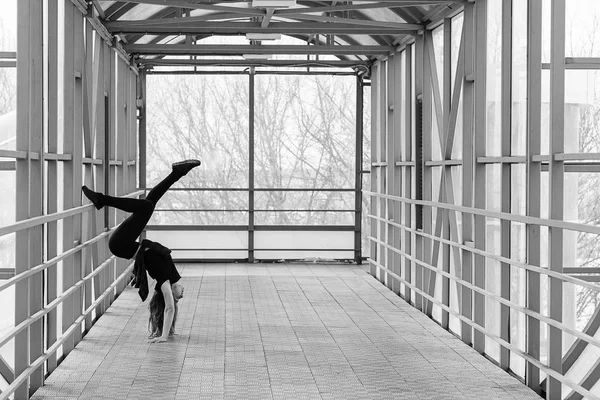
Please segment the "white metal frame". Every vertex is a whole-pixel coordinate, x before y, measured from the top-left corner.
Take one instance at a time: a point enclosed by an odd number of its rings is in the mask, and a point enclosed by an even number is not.
[[[488,27],[488,0],[477,0],[464,3],[462,40],[454,87],[450,88],[450,18],[431,24],[416,38],[416,92],[408,97],[411,103],[423,102],[422,129],[412,133],[414,142],[422,142],[421,160],[411,177],[423,185],[415,193],[397,188],[404,183],[394,179],[388,167],[395,152],[388,149],[387,160],[374,157],[372,167],[373,186],[369,193],[373,203],[387,207],[371,207],[372,230],[371,273],[396,292],[402,286],[414,291],[414,295],[398,293],[449,331],[448,317],[460,319],[460,330],[452,332],[484,355],[492,342],[500,349],[494,362],[509,372],[513,356],[525,360],[525,373],[520,377],[529,387],[551,399],[564,398],[563,387],[571,391],[568,397],[598,399],[600,395],[590,391],[600,376],[600,362],[579,377],[567,380],[566,372],[587,346],[599,347],[600,341],[594,338],[600,318],[596,314],[582,333],[563,318],[563,295],[565,282],[596,292],[600,291],[596,277],[582,273],[598,274],[594,267],[584,271],[563,267],[563,242],[567,232],[600,234],[600,227],[565,221],[563,215],[564,177],[567,172],[598,172],[598,154],[565,153],[564,87],[566,69],[598,69],[600,64],[596,58],[565,58],[565,0],[551,0],[551,60],[542,65],[542,0],[528,0],[527,65],[527,148],[517,155],[512,154],[513,54],[513,1],[502,1],[501,34],[500,118],[501,146],[499,155],[487,154],[487,73]],[[383,140],[393,143],[403,135],[393,109],[384,115],[374,100],[372,118],[372,143],[374,147]],[[400,70],[397,53],[380,60],[373,74],[373,99],[391,97],[405,85],[406,81],[380,80],[378,71],[387,68],[389,77],[397,77],[391,69]],[[541,154],[542,69],[550,70],[550,154]],[[527,178],[526,215],[512,215],[512,172],[516,165],[525,165]],[[517,262],[511,252],[514,222],[525,225],[527,233],[527,263]],[[500,166],[500,184],[499,212],[487,209],[486,191],[496,182],[488,181],[487,170],[493,166]],[[461,89],[463,97],[462,159],[452,159],[452,143]],[[511,297],[511,271],[525,271],[526,306]],[[540,218],[542,171],[548,171],[550,184],[550,218]],[[523,315],[526,323],[525,350],[509,335],[514,316]],[[399,204],[404,209],[423,210],[422,227],[403,222],[394,211]],[[499,227],[499,249],[493,251],[486,244],[489,220]],[[462,172],[462,205],[455,204],[452,167]],[[549,230],[548,268],[541,268],[541,229]],[[432,30],[441,25],[444,32],[443,54],[434,52]],[[498,295],[486,280],[490,261],[498,264]],[[416,243],[416,250],[398,245],[392,232],[400,229]],[[442,159],[434,159],[433,142],[438,140],[431,121],[437,121]],[[414,263],[416,275],[405,275],[397,256]],[[458,293],[459,309],[452,308],[449,299],[454,287]],[[442,82],[438,81],[436,58],[443,55]],[[565,335],[573,336],[576,343],[569,349],[562,347]],[[548,315],[541,311],[541,296],[549,298]],[[441,168],[441,182],[433,182],[432,168]],[[375,178],[386,167],[390,178],[383,182]],[[439,199],[432,199],[432,185],[438,185]],[[543,341],[543,326],[548,326],[549,341]],[[462,266],[452,274],[449,263]],[[489,312],[491,304],[498,304],[498,312]],[[541,284],[541,276],[549,278],[547,287]],[[462,224],[459,233],[456,217],[459,213]],[[548,355],[547,363],[540,360],[543,352]],[[443,288],[434,290],[439,281]],[[541,381],[541,372],[548,377]]]

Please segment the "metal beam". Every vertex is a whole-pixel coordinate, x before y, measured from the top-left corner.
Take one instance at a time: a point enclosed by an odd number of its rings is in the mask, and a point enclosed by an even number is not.
[[[193,60],[171,59],[141,59],[137,61],[141,67],[168,66],[267,66],[280,67],[285,66],[290,67],[294,66],[303,67],[326,67],[339,68],[361,66],[365,67],[371,65],[372,61],[360,60],[353,61],[351,60],[265,60],[215,59],[197,59]]]
[[[551,7],[551,47],[550,59],[551,63],[550,74],[550,128],[549,151],[551,156],[564,153],[564,135],[565,115],[564,111],[565,87],[565,0],[552,0]],[[564,215],[564,162],[552,157],[549,163],[549,178],[550,182],[549,191],[549,218],[555,220],[562,220]],[[555,272],[562,273],[563,263],[563,229],[552,227],[549,229],[548,258],[549,269]],[[562,375],[562,331],[550,325],[548,336],[548,362],[550,368]],[[562,322],[563,314],[563,283],[560,279],[549,277],[549,316],[557,322]],[[553,377],[549,377],[546,384],[548,400],[560,400],[562,396],[562,386],[560,381]]]
[[[541,73],[542,55],[542,0],[528,0],[527,55],[527,157],[526,176],[527,182],[526,207],[528,216],[540,217],[541,191],[541,163],[533,161],[533,157],[540,154],[541,146],[541,97],[542,77]],[[541,253],[540,226],[535,224],[527,224],[527,257],[528,263],[534,266],[540,266]],[[526,350],[528,354],[536,360],[540,360],[540,323],[538,319],[527,316],[527,337]],[[533,271],[527,271],[527,306],[531,311],[540,312],[540,274]],[[526,362],[525,378],[526,384],[537,393],[540,393],[540,370],[534,363]]]
[[[156,44],[150,45],[134,45],[124,45],[124,48],[130,53],[140,54],[165,55],[236,55],[240,56],[244,54],[273,54],[308,55],[314,54],[323,55],[386,55],[395,50],[395,47],[389,46],[331,46],[321,45],[317,46],[289,45],[263,45],[259,46],[253,45],[187,45],[183,44],[173,45]]]
[[[478,0],[475,5],[475,81],[474,94],[475,98],[474,121],[474,158],[486,155],[486,86],[487,54],[487,0]],[[475,163],[474,172],[474,208],[486,209],[486,165]],[[474,247],[479,250],[486,250],[486,218],[476,214],[474,218]],[[486,327],[486,298],[479,293],[475,293],[473,300],[474,322],[482,327]],[[474,263],[473,282],[477,287],[485,289],[486,283],[485,257],[478,255],[474,255]],[[473,338],[473,348],[481,354],[485,353],[485,335],[476,329]]]
[[[512,29],[512,1],[506,1],[502,3],[501,16],[501,90],[500,147],[501,155],[505,157],[511,156],[512,110]],[[501,167],[501,188],[500,193],[501,211],[511,213],[511,201],[512,187],[511,164],[503,163]],[[511,258],[511,221],[500,220],[500,249],[502,257]],[[511,266],[506,263],[500,263],[500,294],[505,299],[510,300],[511,288]],[[510,343],[510,308],[500,303],[500,313],[499,317],[500,329],[500,337]],[[510,351],[506,347],[500,346],[499,364],[502,369],[509,370],[510,366]]]
[[[348,20],[344,23],[310,22],[271,22],[268,27],[262,27],[261,22],[217,22],[211,21],[199,23],[184,19],[176,23],[167,19],[161,19],[156,22],[142,21],[119,21],[109,22],[105,24],[108,31],[114,34],[137,33],[163,35],[194,34],[199,35],[203,34],[226,35],[243,35],[250,33],[312,34],[314,33],[344,35],[352,34],[377,35],[397,35],[404,32],[415,32],[423,27],[418,24],[396,24],[392,27],[373,24],[366,25],[356,23],[357,20]]]
[[[474,45],[475,41],[474,18],[474,4],[470,3],[465,5],[462,37],[464,41],[464,77],[460,78],[464,80],[463,97],[463,129],[462,152],[463,163],[462,174],[462,206],[467,207],[473,207],[473,170],[474,166],[473,145],[474,133],[473,129],[474,97],[474,83],[464,78],[474,72]],[[472,301],[473,291],[462,285],[460,292],[460,305],[461,315],[472,321]],[[461,278],[470,284],[472,283],[473,257],[470,251],[462,250]],[[465,244],[473,245],[473,214],[462,213],[462,239]],[[461,323],[461,338],[467,345],[472,345],[472,327],[465,322]]]

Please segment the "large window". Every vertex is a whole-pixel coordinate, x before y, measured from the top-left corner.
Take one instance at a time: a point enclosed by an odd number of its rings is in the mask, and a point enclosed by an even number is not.
[[[316,253],[325,258],[353,258],[355,213],[356,153],[356,81],[355,75],[255,74],[242,73],[226,75],[149,75],[147,79],[147,187],[151,188],[167,174],[173,161],[188,158],[200,158],[204,164],[177,184],[159,203],[151,224],[196,227],[201,231],[221,226],[220,250],[228,242],[236,244],[232,258],[244,258],[248,255],[241,250],[254,244],[258,248],[314,248],[337,249],[328,253]],[[217,254],[208,248],[214,234],[187,231],[186,235],[197,238],[177,247],[187,249],[186,258],[201,258]],[[266,230],[277,230],[281,227],[302,226],[308,235],[267,234],[256,231],[256,240],[242,238],[251,225],[264,226]],[[263,252],[258,258],[289,258],[283,253]],[[316,255],[297,251],[291,258],[304,258]],[[253,127],[250,126],[250,96],[253,100]],[[324,226],[339,227],[329,232],[317,232]],[[204,252],[189,252],[194,247],[202,248]],[[224,252],[219,252],[222,258],[231,258]],[[313,242],[319,235],[322,241]]]
[[[3,2],[3,10],[0,14],[0,52],[4,52],[5,56],[6,66],[0,65],[0,150],[16,150],[16,66],[14,62],[16,58],[16,36],[17,4],[16,0],[8,0]],[[0,226],[10,225],[15,222],[16,176],[14,165],[14,159],[0,157],[0,185],[5,193],[13,195],[0,196]],[[0,283],[4,277],[10,276],[10,271],[14,271],[15,263],[15,235],[11,234],[0,237]],[[14,285],[7,289],[0,292],[0,302],[3,310],[0,314],[0,337],[14,326]],[[0,347],[0,355],[10,366],[14,366],[14,341],[10,341],[8,345]],[[6,382],[0,377],[0,391],[6,386]]]

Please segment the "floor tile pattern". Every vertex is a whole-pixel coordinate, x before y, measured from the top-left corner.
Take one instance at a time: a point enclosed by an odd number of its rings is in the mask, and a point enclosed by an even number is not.
[[[185,298],[180,302],[177,334],[169,343],[147,344],[147,302],[141,303],[135,289],[127,288],[106,313],[36,393],[33,399],[367,399],[540,399],[535,393],[477,353],[390,291],[361,268],[354,265],[281,263],[277,264],[183,264],[179,266],[185,288]]]

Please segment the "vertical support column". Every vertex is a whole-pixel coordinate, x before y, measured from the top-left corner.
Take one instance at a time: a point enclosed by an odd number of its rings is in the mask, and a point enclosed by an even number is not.
[[[104,102],[103,98],[104,86],[103,70],[105,49],[102,39],[99,35],[95,34],[89,39],[94,41],[93,50],[93,61],[88,65],[91,83],[90,81],[88,85],[88,93],[90,114],[90,135],[91,141],[89,151],[94,162],[90,165],[90,171],[91,177],[86,175],[86,182],[89,181],[94,190],[102,190],[99,182],[103,182],[104,167],[95,163],[97,159],[101,159],[104,152],[103,122],[104,116]],[[101,217],[104,213],[93,208],[89,214],[90,222],[89,237],[93,237],[101,233],[101,228],[103,225]],[[102,287],[103,274],[98,274],[93,279],[89,286],[89,299],[93,301],[98,298],[99,294],[103,292]],[[101,263],[102,251],[102,247],[96,242],[92,247],[91,267],[90,271],[98,267]],[[99,318],[104,311],[101,304],[95,308],[95,319]],[[92,323],[92,315],[90,312],[90,318],[85,324],[90,327]],[[91,54],[92,49],[88,46],[89,54]],[[86,304],[86,309],[90,306]]]
[[[72,163],[73,161],[72,198],[72,206],[75,207],[82,205],[81,187],[83,182],[82,168],[83,160],[83,78],[85,65],[84,62],[84,30],[85,19],[78,9],[74,11],[74,25],[73,34],[75,43],[74,48],[75,88],[74,86],[74,112],[73,116],[74,122]],[[78,282],[82,278],[83,260],[83,253],[79,252],[73,255],[73,283]],[[81,287],[73,293],[73,318],[76,319],[82,314],[83,302],[83,291]],[[73,228],[74,240],[73,245],[79,245],[82,241],[83,237],[82,232],[82,214],[74,215],[73,222]],[[75,347],[82,338],[81,325],[73,333]]]
[[[397,89],[400,85],[396,78],[396,70],[399,65],[399,55],[388,56],[387,65],[387,96],[385,104],[385,113],[388,121],[384,134],[387,142],[386,149],[385,158],[387,165],[385,172],[387,185],[384,189],[386,194],[391,195],[396,194],[396,175],[395,171],[396,151],[397,142],[399,142],[399,138],[397,139],[399,125],[396,124],[396,108],[399,104],[399,96],[397,96]],[[380,217],[385,217],[385,233],[381,239],[391,246],[397,248],[397,244],[399,237],[396,232],[397,229],[386,221],[399,222],[399,217],[396,213],[395,200],[384,199],[386,212]],[[395,252],[387,247],[381,250],[386,253],[386,264],[384,264],[388,271],[396,273],[397,258]],[[399,293],[399,281],[387,272],[386,273],[385,282],[388,288],[395,293]]]
[[[145,189],[147,186],[147,124],[146,111],[147,101],[146,97],[147,85],[146,83],[147,79],[147,75],[145,70],[141,70],[137,80],[137,100],[139,137],[138,148],[139,155],[138,159],[139,167],[139,187]]]
[[[62,109],[58,113],[62,116],[63,146],[63,152],[67,154],[73,154],[74,148],[74,84],[75,80],[74,63],[74,19],[75,7],[70,0],[63,0],[64,8],[64,17],[62,35],[63,46],[61,50],[63,55],[63,65],[62,90],[63,96]],[[70,295],[62,304],[62,334],[70,327],[74,320],[74,296]],[[73,217],[63,218],[63,252],[73,247],[75,222]],[[73,257],[69,257],[62,262],[62,268],[63,281],[62,288],[63,292],[71,287],[74,282],[74,264]],[[65,210],[73,207],[73,185],[63,184],[63,206]],[[63,182],[74,182],[75,160],[74,159],[64,162]],[[63,357],[69,354],[74,347],[73,334],[63,342]]]
[[[48,36],[48,53],[47,57],[48,79],[47,84],[49,96],[47,100],[47,121],[48,153],[58,153],[58,73],[58,2],[50,0],[47,4],[47,16],[46,20]],[[47,214],[58,212],[58,162],[48,161],[47,168],[48,183],[47,188]],[[53,259],[58,253],[58,223],[55,221],[47,223],[47,259]],[[46,348],[51,347],[56,341],[58,334],[57,308],[48,313],[46,333]],[[49,268],[46,273],[47,302],[49,303],[56,299],[58,291],[57,265]],[[57,366],[57,360],[56,353],[52,353],[47,360],[47,372],[51,373]]]
[[[94,188],[94,165],[93,161],[94,157],[93,146],[94,140],[93,123],[93,119],[96,114],[93,109],[94,102],[93,99],[94,82],[93,66],[92,62],[94,57],[93,44],[93,29],[89,21],[84,20],[85,27],[84,36],[84,56],[83,65],[82,82],[83,96],[82,100],[83,106],[83,123],[82,127],[84,152],[83,157],[89,159],[91,163],[83,165],[84,169],[83,181],[89,188]],[[98,252],[97,244],[82,249],[82,275],[85,276],[91,273],[98,260]],[[82,214],[82,242],[89,240],[94,236],[96,229],[96,210],[92,208],[89,212]],[[83,310],[85,310],[92,304],[92,280],[88,280],[84,283],[83,300]],[[84,331],[86,332],[92,327],[92,312],[85,317]],[[96,47],[96,53],[99,53],[99,47]],[[97,276],[93,280],[97,282]]]
[[[429,46],[433,46],[431,39],[432,35],[426,31],[423,40],[424,62],[423,71],[424,71],[423,84],[422,132],[423,130],[422,143],[422,196],[424,201],[432,201],[432,168],[426,165],[427,161],[432,161],[432,137],[433,97],[432,80],[437,78],[432,73],[430,55],[432,52],[428,51]],[[428,206],[423,206],[423,232],[432,236],[433,230],[433,226],[432,207]],[[432,240],[427,238],[423,238],[423,256],[422,261],[427,264],[432,265]],[[423,268],[423,290],[428,294],[433,271],[428,268]],[[430,301],[424,299],[423,310],[421,310],[431,316],[430,310],[431,310]]]
[[[42,215],[42,174],[43,152],[42,141],[43,119],[42,88],[43,82],[42,23],[43,15],[41,3],[33,1],[23,1],[18,3],[17,10],[18,19],[17,38],[17,82],[19,89],[17,100],[17,129],[16,150],[27,152],[27,158],[16,160],[16,220],[18,221]],[[31,360],[36,358],[43,352],[43,340],[42,321],[37,321],[16,335],[14,343],[15,359],[14,372],[16,377],[29,367]],[[15,287],[15,325],[27,320],[30,315],[41,309],[43,299],[42,274],[39,273],[17,283]],[[16,275],[25,272],[42,261],[42,226],[22,230],[16,233],[16,260],[15,269]],[[43,372],[40,367],[15,391],[15,398],[29,398],[29,389],[36,390],[43,383]],[[32,153],[37,153],[37,158]]]
[[[128,161],[128,194],[137,191],[137,179],[136,172],[137,168],[138,148],[139,144],[138,137],[138,126],[137,117],[138,113],[137,100],[137,76],[130,67],[127,70],[129,78],[128,105],[128,113],[129,139],[128,148],[129,152]],[[128,282],[124,279],[124,285],[126,286]]]
[[[17,83],[20,88],[17,95],[17,127],[16,150],[27,152],[28,158],[16,160],[16,221],[29,219],[29,209],[30,187],[29,183],[30,159],[30,145],[29,141],[30,129],[30,103],[31,83],[30,39],[31,22],[29,18],[31,0],[18,2],[17,9],[18,20],[17,39]],[[25,328],[22,332],[16,335],[14,341],[14,373],[16,377],[28,368],[30,355],[29,328]],[[30,247],[29,243],[30,237],[28,230],[22,230],[15,233],[15,273],[19,274],[27,271],[29,267]],[[15,326],[24,321],[30,316],[29,279],[25,279],[15,284]],[[28,380],[15,391],[15,398],[28,398]]]
[[[501,53],[501,156],[511,156],[512,98],[512,1],[505,1],[502,4]],[[501,163],[501,212],[511,213],[511,165],[507,163]],[[511,249],[511,221],[501,219],[501,255],[510,259]],[[510,308],[506,305],[500,303],[500,337],[510,343]],[[502,298],[510,300],[511,265],[507,263],[501,263],[501,275],[500,290]],[[500,346],[500,354],[499,361],[501,369],[508,370],[510,366],[510,353],[507,347]]]
[[[44,72],[43,67],[44,61],[43,40],[43,2],[34,0],[30,5],[29,17],[30,21],[29,53],[30,71],[30,96],[29,146],[30,150],[39,154],[38,159],[31,159],[28,182],[30,186],[29,199],[29,218],[43,215],[43,154],[44,150],[43,141],[44,120],[43,99]],[[39,225],[29,230],[29,269],[43,263],[43,226]],[[44,298],[44,284],[43,273],[37,273],[29,278],[29,288],[30,302],[29,311],[31,316],[43,308]],[[43,318],[31,324],[29,331],[30,349],[30,362],[34,361],[44,353],[44,327]],[[30,375],[30,394],[43,385],[44,377],[43,367],[41,366]]]
[[[381,89],[381,83],[379,78],[381,65],[379,61],[372,66],[371,75],[371,158],[370,175],[371,179],[370,186],[371,192],[377,192],[379,177],[377,172],[377,168],[373,168],[373,163],[378,160],[377,150],[378,146],[379,138],[378,134],[380,122],[379,117],[379,97],[378,93]],[[372,196],[370,203],[370,215],[374,216],[378,216],[378,211],[379,198]],[[377,263],[378,260],[378,246],[376,242],[370,241],[370,258]],[[377,239],[377,230],[378,224],[377,220],[371,218],[370,223],[370,236]],[[371,263],[370,266],[370,273],[373,277],[377,278],[378,267]]]
[[[403,89],[406,84],[403,80],[404,76],[402,73],[405,70],[402,62],[403,54],[407,52],[406,48],[402,53],[395,53],[393,61],[390,65],[393,70],[390,75],[394,80],[394,85],[390,84],[392,100],[390,102],[393,107],[390,121],[392,128],[387,131],[392,133],[392,141],[391,145],[392,159],[388,161],[388,169],[390,169],[390,179],[388,179],[388,192],[397,197],[402,196],[402,180],[403,182],[402,166],[396,166],[396,161],[401,161],[402,157],[402,134],[403,128],[402,121],[403,103],[402,99]],[[405,231],[400,228],[393,225],[392,234],[392,240],[388,241],[394,248],[403,250],[408,252],[408,249],[402,247],[402,235]],[[391,212],[395,223],[402,224],[402,202],[393,199],[387,206],[392,208]],[[404,277],[402,271],[402,257],[397,253],[392,251],[391,258],[387,262],[393,266],[392,270],[398,275]],[[393,278],[392,290],[396,293],[400,295],[402,285],[398,279]]]
[[[356,80],[356,130],[355,153],[355,211],[354,215],[355,221],[354,247],[355,255],[355,262],[360,265],[362,262],[362,203],[363,199],[362,190],[363,137],[363,133],[364,94],[362,78],[357,75]]]
[[[388,145],[386,133],[389,121],[388,122],[387,100],[389,93],[389,89],[387,75],[387,71],[389,68],[389,60],[381,61],[379,72],[379,101],[378,118],[380,122],[377,134],[378,138],[377,157],[380,166],[376,170],[379,177],[378,182],[377,193],[387,193],[387,188],[389,184],[384,168],[389,168],[387,157],[387,151]],[[387,222],[383,222],[387,219],[387,200],[378,196],[377,201],[378,203],[377,238],[379,242],[387,243]],[[387,252],[386,247],[382,244],[378,244],[378,261],[382,266],[388,267]],[[379,279],[382,284],[386,284],[387,275],[380,270],[379,273]]]
[[[254,164],[255,155],[254,151],[255,139],[254,121],[255,93],[255,71],[253,67],[251,67],[249,78],[249,183],[249,199],[248,244],[248,262],[254,262],[255,257],[254,254],[254,216],[255,201]]]
[[[477,158],[485,156],[486,152],[486,79],[487,47],[487,0],[478,0],[475,5],[475,93],[474,148],[474,158],[475,162],[474,173],[474,208],[486,209],[486,165],[477,162]],[[477,214],[474,218],[474,246],[479,250],[485,251],[486,218]],[[474,255],[473,275],[474,285],[485,290],[485,257],[478,255]],[[485,317],[486,301],[485,296],[479,293],[474,293],[474,322],[478,325],[485,328]],[[485,334],[475,329],[473,341],[473,348],[482,354],[485,352]]]
[[[106,139],[106,125],[105,123],[107,110],[105,106],[105,79],[106,63],[109,49],[99,35],[96,36],[95,48],[98,56],[95,60],[94,81],[95,88],[94,95],[94,106],[95,114],[93,127],[95,132],[95,146],[94,153],[96,159],[102,160],[102,165],[97,166],[95,177],[95,185],[94,190],[98,191],[105,192],[105,175],[107,168],[107,162],[105,149]],[[94,281],[94,294],[96,299],[103,293],[106,288],[106,274],[107,270],[106,268],[97,275]],[[96,219],[96,226],[95,235],[101,234],[105,227],[104,214],[104,210],[99,211],[93,211]],[[103,263],[107,256],[105,243],[98,244],[98,258],[96,267]],[[101,302],[96,309],[96,319],[100,317],[105,311],[106,302]]]
[[[407,164],[404,168],[404,190],[403,194],[405,198],[414,198],[414,194],[412,190],[413,175],[415,170],[413,166],[409,166],[410,161],[414,161],[412,156],[413,142],[412,137],[413,133],[412,126],[412,114],[414,97],[412,95],[412,57],[413,45],[406,47],[405,54],[405,68],[404,72],[405,78],[404,96],[405,102],[403,105],[405,118],[404,123],[405,138],[404,147],[404,160]],[[406,203],[404,206],[404,226],[414,229],[416,225],[412,217],[412,204]],[[407,282],[413,283],[412,278],[412,261],[405,257],[404,262],[404,276]],[[404,251],[409,254],[412,252],[412,238],[413,234],[407,229],[404,233]],[[411,290],[409,286],[405,286],[404,296],[405,300],[411,303]]]
[[[528,0],[527,73],[527,172],[527,215],[533,217],[540,217],[541,195],[541,163],[533,161],[533,157],[541,153],[541,126],[542,48],[542,0]],[[540,226],[535,224],[527,224],[527,261],[529,265],[540,267],[541,244],[540,239]],[[536,317],[527,316],[527,353],[536,360],[540,360],[540,322]],[[527,270],[527,308],[535,312],[540,312],[540,273]],[[527,361],[525,376],[526,384],[533,390],[540,394],[540,370],[533,364]]]
[[[474,3],[465,3],[463,26],[465,76],[463,98],[463,143],[462,152],[463,156],[462,201],[463,207],[473,208],[473,189],[474,167],[473,150],[474,128],[473,120],[474,104],[474,45],[475,39]],[[462,285],[460,296],[461,308],[461,315],[470,320],[472,319],[473,291]],[[462,237],[465,245],[473,245],[473,214],[462,213]],[[462,250],[462,279],[468,283],[472,283],[472,274],[473,252]],[[461,339],[468,345],[472,345],[472,327],[466,322],[461,323]]]
[[[447,160],[451,158],[452,148],[446,149],[449,134],[450,134],[450,115],[452,103],[452,56],[451,52],[452,46],[452,19],[446,18],[443,25],[444,33],[444,42],[443,51],[444,55],[443,64],[443,92],[442,97],[443,107],[443,125],[440,132],[442,153],[446,148],[445,154],[442,154],[442,159]],[[448,164],[441,167],[444,169],[440,183],[440,191],[446,194],[442,197],[445,201],[451,202],[446,189],[448,182],[452,182],[451,168]],[[443,212],[441,237],[446,240],[450,240],[450,215],[447,209],[442,210],[438,209],[438,213]],[[442,290],[441,299],[443,304],[450,307],[450,282],[449,278],[442,276]],[[442,244],[442,268],[444,272],[450,273],[450,245],[446,244]],[[448,311],[442,310],[442,315],[441,326],[445,329],[449,329],[449,315]]]
[[[423,171],[424,167],[423,160],[423,134],[424,130],[423,125],[424,79],[424,69],[426,63],[424,59],[424,35],[421,31],[416,37],[415,50],[415,92],[412,100],[416,102],[415,107],[415,142],[416,147],[415,168],[416,190],[415,197],[418,201],[423,199]],[[416,260],[424,261],[424,238],[417,233],[415,237]],[[417,205],[415,208],[415,228],[418,231],[423,231],[423,206]],[[419,290],[423,290],[423,267],[417,263],[415,265],[415,285]],[[421,294],[417,292],[415,294],[415,307],[419,310],[423,311],[423,298]]]
[[[117,195],[117,182],[116,175],[117,167],[116,162],[117,156],[116,152],[117,144],[117,127],[119,111],[119,102],[117,84],[119,80],[118,73],[118,66],[117,57],[114,51],[109,50],[109,63],[110,67],[108,96],[107,98],[108,108],[107,123],[108,121],[107,142],[107,162],[108,174],[106,179],[107,191],[109,195],[113,196]],[[115,226],[117,222],[117,210],[111,207],[105,207],[105,216],[108,221],[108,227],[109,229]],[[107,283],[109,285],[114,281],[117,275],[119,260],[115,260],[108,269],[109,271]],[[114,287],[109,296],[109,305],[113,302],[118,289]]]
[[[121,196],[127,193],[128,176],[127,172],[128,142],[129,134],[127,120],[128,111],[127,106],[128,81],[127,66],[119,57],[117,60],[116,113],[116,140],[117,144],[116,153],[118,165],[116,167],[117,172],[116,177],[116,190],[117,196]],[[118,276],[125,270],[125,260],[117,259],[117,271],[116,276]],[[126,215],[123,211],[118,211],[117,223],[121,223],[125,219]],[[124,283],[119,283],[116,287],[117,295],[121,293],[124,288]]]
[[[564,211],[564,161],[556,160],[555,155],[564,152],[564,124],[565,120],[564,111],[565,85],[565,0],[552,0],[551,9],[550,102],[550,152],[549,173],[550,181],[549,194],[550,198],[549,211],[549,217],[553,220],[562,220]],[[563,272],[563,232],[561,228],[549,227],[549,250],[548,261],[550,270],[559,273]],[[550,369],[551,368],[562,375],[562,329],[549,325],[548,357]],[[549,277],[549,317],[558,322],[562,322],[563,281],[554,277]],[[560,381],[548,376],[547,391],[547,400],[561,399],[562,387]]]

